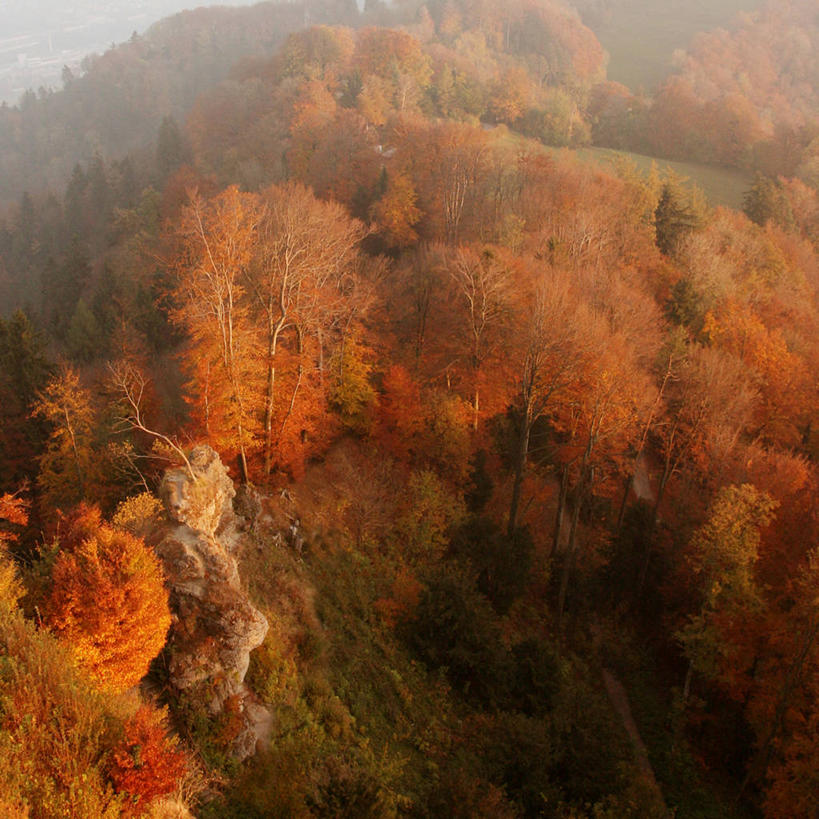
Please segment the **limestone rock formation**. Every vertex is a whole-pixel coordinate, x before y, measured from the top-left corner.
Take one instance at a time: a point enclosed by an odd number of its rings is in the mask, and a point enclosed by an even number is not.
[[[241,758],[253,753],[256,743],[253,726],[259,723],[258,706],[249,702],[243,681],[248,668],[250,652],[262,643],[268,629],[267,620],[250,602],[241,587],[235,554],[243,537],[233,509],[234,486],[217,453],[208,446],[198,446],[190,454],[191,471],[183,467],[167,470],[160,492],[168,520],[155,530],[150,540],[163,563],[170,588],[174,622],[167,650],[170,682],[181,691],[201,683],[206,685],[211,697],[208,707],[215,714],[220,712],[230,697],[245,716],[245,730],[240,733],[233,751]]]

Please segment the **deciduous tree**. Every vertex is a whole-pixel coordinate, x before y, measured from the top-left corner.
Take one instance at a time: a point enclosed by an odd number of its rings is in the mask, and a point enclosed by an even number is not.
[[[171,620],[162,570],[158,558],[138,539],[103,522],[99,510],[81,505],[65,522],[60,537],[60,551],[53,569],[53,586],[46,608],[46,620],[50,628],[72,648],[79,664],[102,690],[120,692],[136,685],[147,672],[149,663],[163,647]]]
[[[108,773],[117,792],[127,796],[126,810],[128,814],[141,815],[149,804],[158,797],[171,793],[186,772],[188,758],[180,747],[176,737],[169,735],[164,723],[165,713],[145,703],[125,723],[123,737],[112,751]]]
[[[248,451],[254,444],[253,400],[258,371],[254,359],[254,340],[246,302],[242,297],[256,249],[261,212],[257,198],[231,187],[207,202],[194,193],[176,228],[180,248],[173,265],[177,275],[179,305],[173,319],[189,333],[192,347],[189,360],[194,371],[195,400],[206,434],[231,452],[238,452],[243,480],[249,480]]]
[[[58,373],[39,396],[33,407],[34,414],[44,420],[51,428],[45,451],[40,459],[37,482],[43,494],[44,505],[51,508],[67,508],[84,499],[86,492],[93,482],[96,463],[94,448],[95,420],[91,394],[80,382],[79,373],[69,365],[63,365]]]

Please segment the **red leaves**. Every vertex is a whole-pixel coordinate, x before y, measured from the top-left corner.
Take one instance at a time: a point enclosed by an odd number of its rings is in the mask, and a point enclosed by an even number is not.
[[[146,803],[175,790],[178,781],[185,773],[187,766],[187,755],[179,748],[177,738],[168,735],[163,722],[166,713],[144,704],[125,724],[125,735],[112,752],[109,775],[117,792],[127,794],[130,798],[129,813],[140,814]]]

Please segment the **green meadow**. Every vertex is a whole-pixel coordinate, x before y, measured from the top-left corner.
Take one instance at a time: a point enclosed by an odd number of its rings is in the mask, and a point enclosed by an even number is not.
[[[693,162],[674,161],[655,158],[634,153],[604,148],[583,148],[575,152],[581,160],[596,162],[604,166],[611,164],[618,158],[624,158],[633,162],[641,172],[648,174],[652,163],[656,164],[661,173],[666,168],[670,168],[678,175],[701,188],[711,206],[725,206],[741,210],[744,194],[751,186],[754,176],[748,172],[732,168]]]

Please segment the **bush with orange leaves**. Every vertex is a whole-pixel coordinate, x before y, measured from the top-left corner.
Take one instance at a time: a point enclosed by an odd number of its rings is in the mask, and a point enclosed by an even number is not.
[[[169,735],[164,724],[165,712],[146,704],[141,706],[126,722],[124,737],[113,750],[108,773],[116,791],[128,799],[126,812],[139,814],[149,802],[174,791],[179,780],[185,775],[188,763],[186,754],[179,746],[176,737]]]
[[[7,551],[8,544],[16,541],[17,535],[13,528],[25,526],[28,520],[27,503],[15,495],[7,494],[0,495],[0,605],[16,606],[19,599],[23,596],[24,590],[17,575],[14,563]]]
[[[46,607],[46,619],[51,630],[72,647],[79,664],[102,690],[120,692],[136,685],[146,673],[150,662],[162,649],[171,620],[160,561],[140,540],[103,522],[98,509],[82,506],[65,519],[60,541],[60,551],[53,569],[53,588]]]

